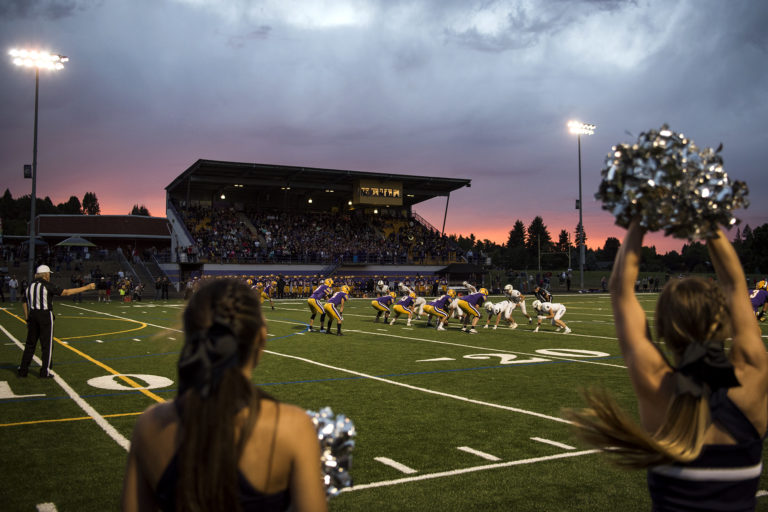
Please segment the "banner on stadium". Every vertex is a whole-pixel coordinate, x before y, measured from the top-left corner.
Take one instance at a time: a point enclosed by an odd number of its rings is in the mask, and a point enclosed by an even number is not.
[[[395,206],[402,206],[403,202],[403,191],[402,182],[383,182],[375,180],[360,180],[356,183],[353,195],[353,203],[360,204],[384,205]]]

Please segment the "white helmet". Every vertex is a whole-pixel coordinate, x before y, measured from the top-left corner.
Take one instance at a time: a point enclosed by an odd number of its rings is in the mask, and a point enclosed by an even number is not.
[[[379,280],[377,284],[378,284],[379,288],[380,287],[384,286],[384,284],[383,280]]]
[[[486,301],[485,304],[485,309],[490,313],[493,309],[494,304],[490,301]]]
[[[534,300],[532,304],[532,307],[537,310],[541,307],[541,301],[537,299],[538,300]]]
[[[514,289],[512,284],[508,284],[504,286],[504,291],[507,293],[511,292]]]

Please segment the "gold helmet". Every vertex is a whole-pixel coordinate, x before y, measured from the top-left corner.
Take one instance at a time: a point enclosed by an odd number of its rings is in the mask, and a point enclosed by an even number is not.
[[[452,298],[455,298],[456,296],[456,291],[453,289],[448,289],[447,291],[447,295]]]
[[[397,297],[397,296],[396,292],[392,291],[390,291],[389,294],[393,299]]]
[[[341,291],[345,293],[349,293],[350,289],[351,288],[347,285],[343,285],[342,287],[341,285]]]
[[[487,289],[485,288],[480,288],[479,290],[479,294],[480,293],[487,297],[489,293]]]
[[[327,286],[332,286],[333,284],[333,279],[329,278],[328,278],[324,280],[324,284]]]
[[[409,295],[409,297],[415,299],[416,297],[416,293],[414,292],[410,292]]]
[[[249,278],[246,280],[246,284],[249,286],[252,286],[253,284],[253,280]]]
[[[757,289],[765,289],[768,287],[768,283],[764,280],[762,280],[757,283]]]
[[[273,280],[272,282],[271,280],[271,286],[277,286],[278,282],[277,284],[277,281]]]

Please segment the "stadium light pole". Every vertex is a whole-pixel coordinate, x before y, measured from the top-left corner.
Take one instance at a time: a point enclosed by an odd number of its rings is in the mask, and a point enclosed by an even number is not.
[[[34,134],[33,138],[32,179],[29,238],[28,259],[28,274],[27,284],[31,283],[34,275],[36,241],[35,218],[36,196],[37,141],[38,127],[39,72],[41,68],[53,71],[64,69],[64,63],[68,62],[68,57],[43,51],[22,49],[11,49],[9,53],[15,65],[35,69]]]
[[[580,259],[580,290],[584,291],[584,272],[585,254],[583,216],[582,185],[581,147],[580,142],[581,135],[592,135],[597,126],[573,120],[568,122],[568,127],[571,133],[577,135],[578,155],[579,206],[579,227],[582,234],[579,238]]]

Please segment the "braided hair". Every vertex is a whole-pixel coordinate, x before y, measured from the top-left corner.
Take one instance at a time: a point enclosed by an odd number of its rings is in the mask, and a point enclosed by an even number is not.
[[[176,498],[177,510],[240,510],[237,481],[240,456],[258,415],[260,399],[263,395],[242,373],[242,367],[254,358],[263,339],[262,330],[265,324],[258,297],[248,286],[234,279],[213,280],[200,287],[191,298],[183,315],[185,342],[178,364],[179,388],[176,402],[180,417],[178,461],[179,475]],[[248,412],[243,424],[236,418],[245,408]]]

